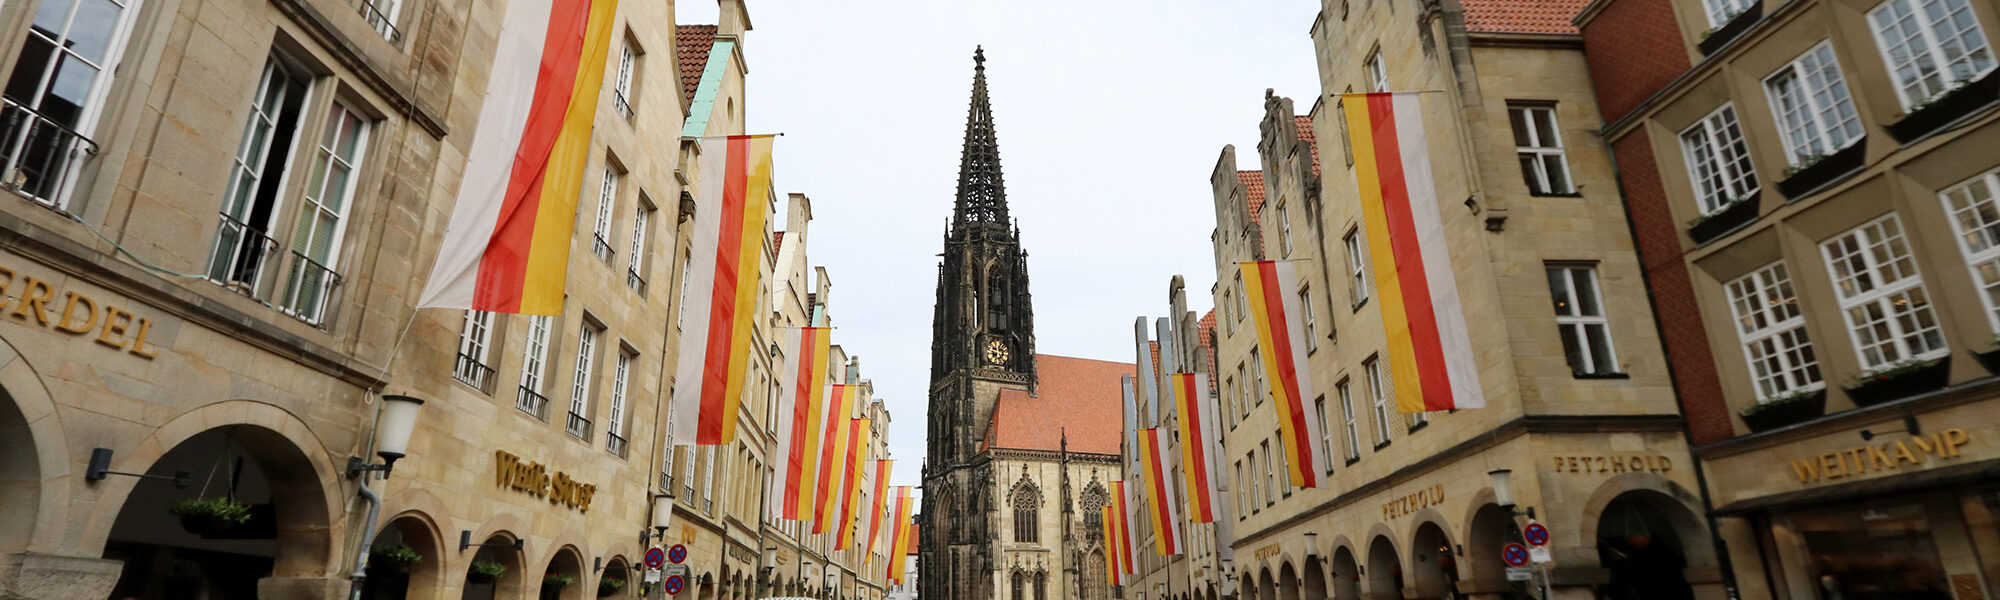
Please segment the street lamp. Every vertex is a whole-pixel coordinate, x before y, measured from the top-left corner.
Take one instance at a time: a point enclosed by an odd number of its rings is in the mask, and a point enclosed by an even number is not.
[[[395,462],[407,455],[409,440],[414,430],[415,423],[424,401],[410,396],[384,395],[376,431],[376,454],[384,461],[379,465],[374,465],[360,457],[350,457],[347,469],[347,477],[352,478],[371,471],[380,471],[383,479],[387,478]]]
[[[1317,534],[1314,532],[1307,532],[1304,535],[1306,545],[1305,556],[1309,560],[1317,557]]]
[[[1495,503],[1500,507],[1516,514],[1524,514],[1532,520],[1535,516],[1533,507],[1528,507],[1523,511],[1515,511],[1515,501],[1511,484],[1511,469],[1499,469],[1489,472],[1495,495]]]
[[[829,599],[838,597],[838,586],[840,578],[840,572],[837,568],[833,568],[830,564],[826,574],[826,592]]]

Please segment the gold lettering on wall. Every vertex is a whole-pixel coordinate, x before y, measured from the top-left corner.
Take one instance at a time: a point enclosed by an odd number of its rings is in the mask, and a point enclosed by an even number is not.
[[[137,316],[126,308],[107,302],[103,302],[73,290],[64,291],[59,302],[56,289],[48,282],[33,276],[18,276],[14,270],[0,265],[0,311],[18,321],[78,336],[96,333],[95,342],[147,359],[154,359],[159,351],[147,342],[152,320]]]
[[[1442,503],[1444,495],[1442,484],[1437,484],[1431,487],[1424,488],[1403,496],[1392,499],[1383,505],[1383,518],[1387,520],[1410,514],[1427,507],[1434,506]]]
[[[1620,474],[1630,472],[1647,472],[1664,474],[1673,468],[1673,463],[1667,456],[1654,454],[1637,454],[1633,455],[1597,455],[1555,456],[1551,457],[1554,473],[1577,473]]]
[[[560,504],[582,512],[587,512],[597,486],[576,481],[563,472],[553,471],[540,463],[529,461],[524,462],[517,456],[503,450],[495,450],[495,485],[512,488],[538,498],[545,498],[552,504]]]
[[[1913,436],[1876,445],[1856,446],[1821,455],[1791,460],[1789,464],[1798,482],[1807,483],[1857,476],[1868,472],[1898,469],[1906,464],[1923,467],[1930,456],[1940,460],[1959,457],[1961,447],[1970,441],[1969,436],[1964,430],[1954,428],[1935,433],[1930,436]]]

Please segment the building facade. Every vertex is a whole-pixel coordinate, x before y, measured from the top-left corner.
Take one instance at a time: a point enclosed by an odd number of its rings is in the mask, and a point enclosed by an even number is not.
[[[1614,0],[1593,2],[1577,16],[1604,119],[1602,135],[1614,152],[1649,284],[1663,321],[1666,349],[1737,587],[1743,598],[1836,598],[1874,595],[1985,598],[2000,593],[1999,487],[2000,443],[1996,443],[1995,331],[1994,197],[2000,193],[2000,95],[1992,50],[2000,24],[2000,3],[1960,0],[1917,5],[1898,1],[1720,2]]]

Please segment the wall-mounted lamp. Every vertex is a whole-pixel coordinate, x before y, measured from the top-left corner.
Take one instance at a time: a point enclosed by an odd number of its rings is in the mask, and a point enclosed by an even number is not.
[[[651,521],[652,528],[656,531],[656,536],[660,539],[665,539],[666,531],[671,525],[673,509],[673,504],[675,497],[671,494],[661,494],[653,497]]]
[[[158,479],[171,481],[177,489],[186,489],[191,483],[192,472],[185,470],[177,470],[172,476],[156,475],[111,471],[110,466],[114,455],[113,450],[106,448],[94,448],[85,473],[86,481],[92,482],[104,480],[109,475],[129,476],[144,479]]]
[[[1306,547],[1305,556],[1309,560],[1317,557],[1317,534],[1314,532],[1308,532],[1304,534]]]
[[[362,457],[350,457],[346,472],[347,478],[354,478],[368,472],[379,471],[384,479],[388,477],[394,463],[407,455],[409,441],[424,401],[415,397],[396,395],[381,396],[383,402],[376,431],[376,444],[375,453],[384,461],[379,465],[370,464]]]
[[[1874,431],[1871,429],[1864,429],[1859,432],[1861,438],[1865,441],[1872,441],[1874,438],[1887,433],[1895,433],[1899,431],[1906,432],[1912,436],[1922,436],[1922,429],[1915,415],[1911,415],[1903,417],[1904,428],[1901,430],[1886,430],[1879,432]]]
[[[1518,514],[1524,514],[1530,518],[1534,518],[1534,507],[1528,507],[1523,511],[1514,511],[1515,501],[1511,484],[1511,469],[1500,469],[1489,472],[1495,496],[1495,503],[1502,508],[1512,511]]]

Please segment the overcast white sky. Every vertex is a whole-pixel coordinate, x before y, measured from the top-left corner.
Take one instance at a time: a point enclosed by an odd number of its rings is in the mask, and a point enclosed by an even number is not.
[[[1019,222],[1029,259],[1039,353],[1133,361],[1132,319],[1165,315],[1169,278],[1186,276],[1191,310],[1207,311],[1214,269],[1208,237],[1215,223],[1208,177],[1225,144],[1237,144],[1242,168],[1255,168],[1255,146],[1265,88],[1294,99],[1300,113],[1308,110],[1318,85],[1308,30],[1318,2],[1298,0],[747,0],[753,27],[745,42],[749,86],[746,103],[751,133],[780,132],[775,176],[779,192],[804,192],[815,202],[808,257],[830,271],[834,341],[862,359],[862,371],[891,410],[895,484],[916,485],[924,451],[930,334],[937,260],[954,197],[976,45],[983,45],[1011,214]],[[679,0],[678,23],[715,23],[714,0]]]

